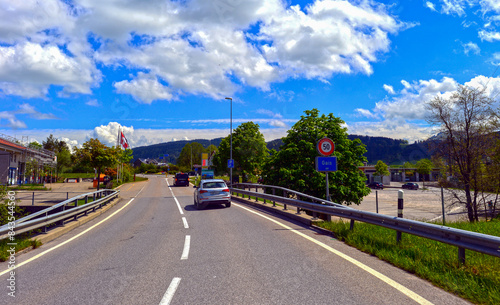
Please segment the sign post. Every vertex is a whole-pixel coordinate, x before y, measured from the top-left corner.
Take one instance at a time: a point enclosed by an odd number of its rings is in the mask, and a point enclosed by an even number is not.
[[[329,157],[334,151],[335,145],[331,139],[325,137],[318,141],[316,148],[320,154],[325,157],[316,157],[316,171],[326,172],[326,197],[328,201],[331,201],[329,190],[329,172],[337,170],[337,161],[336,157]]]

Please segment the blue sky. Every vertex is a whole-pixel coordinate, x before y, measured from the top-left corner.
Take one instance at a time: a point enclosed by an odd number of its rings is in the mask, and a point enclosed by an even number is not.
[[[73,145],[80,145],[92,136],[112,146],[121,127],[133,147],[183,139],[214,138],[229,134],[229,97],[233,98],[233,127],[248,120],[258,123],[267,140],[282,137],[307,109],[318,108],[322,114],[332,113],[344,120],[350,134],[391,137],[413,141],[431,137],[434,129],[425,122],[425,103],[438,95],[445,97],[462,85],[484,88],[491,98],[498,100],[500,95],[500,2],[496,0],[317,1],[245,0],[122,1],[72,0],[16,1],[0,0],[0,134],[41,142],[51,134]]]

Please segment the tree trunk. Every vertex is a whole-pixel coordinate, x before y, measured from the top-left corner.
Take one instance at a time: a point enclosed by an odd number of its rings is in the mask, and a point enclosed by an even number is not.
[[[467,211],[469,222],[473,222],[475,221],[473,205],[472,204],[472,200],[470,192],[470,187],[469,185],[465,185],[464,192],[465,190],[466,199],[466,203]]]

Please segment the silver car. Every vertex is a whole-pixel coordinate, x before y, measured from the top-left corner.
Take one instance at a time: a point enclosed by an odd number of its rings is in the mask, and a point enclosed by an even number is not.
[[[206,207],[210,204],[225,204],[226,208],[231,206],[231,195],[228,187],[224,181],[220,179],[209,179],[207,180],[201,180],[199,185],[196,189],[194,193],[194,204],[197,209],[202,209]]]

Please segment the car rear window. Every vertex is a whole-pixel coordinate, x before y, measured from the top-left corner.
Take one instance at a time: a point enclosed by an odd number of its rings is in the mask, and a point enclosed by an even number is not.
[[[188,174],[178,174],[177,173],[176,178],[187,179],[189,178]]]
[[[203,188],[225,188],[226,186],[227,185],[223,182],[208,182],[203,184]]]

